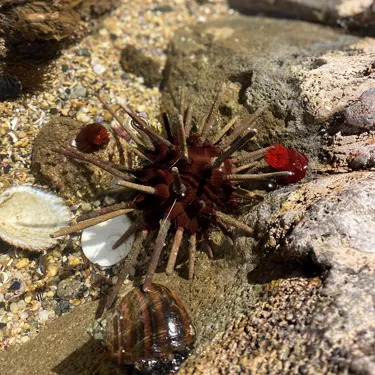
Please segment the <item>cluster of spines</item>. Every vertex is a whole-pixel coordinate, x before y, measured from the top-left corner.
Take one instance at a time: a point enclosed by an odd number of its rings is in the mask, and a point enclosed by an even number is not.
[[[211,168],[219,168],[225,160],[231,158],[231,163],[238,165],[232,169],[232,174],[226,175],[226,179],[233,182],[286,179],[292,176],[293,172],[286,170],[268,173],[256,173],[264,167],[264,156],[273,146],[257,150],[240,157],[231,157],[235,152],[239,150],[258,133],[251,126],[264,110],[264,107],[240,121],[235,117],[215,136],[211,139],[212,143],[224,150],[221,155],[211,161]],[[147,151],[154,151],[157,145],[161,144],[172,150],[175,145],[151,129],[143,118],[137,115],[131,107],[126,105],[120,105],[121,109],[132,119],[128,122],[123,122],[117,114],[100,96],[99,99],[103,105],[113,116],[119,124],[112,129],[117,135],[126,140],[128,149],[147,163],[154,163],[147,155]],[[130,168],[94,158],[70,146],[53,148],[53,151],[69,157],[93,164],[110,173],[119,179],[118,187],[110,192],[118,192],[125,188],[148,194],[161,194],[155,187],[142,185],[136,182]],[[77,224],[71,226],[54,233],[53,238],[76,232],[123,214],[135,211],[134,202],[123,202],[83,215],[77,219]],[[185,107],[184,95],[181,95],[179,113],[175,131],[182,160],[189,161],[189,149],[187,143],[192,127],[192,106]],[[161,222],[142,290],[149,291],[166,238],[171,224],[167,214]],[[223,86],[215,99],[198,133],[198,144],[202,145],[207,138],[214,120],[214,114],[219,105],[223,91]],[[248,235],[252,235],[253,231],[249,226],[220,211],[212,212],[220,226],[225,231],[227,225],[238,228]],[[166,270],[166,274],[172,274],[184,232],[184,227],[178,227],[175,234]],[[138,232],[145,238],[149,232],[142,220],[138,218],[113,246],[115,248],[128,239],[131,234]],[[189,240],[189,279],[193,279],[197,237],[195,233],[191,233]],[[118,281],[119,286],[128,275],[136,260],[135,252],[139,251],[133,245],[133,250],[124,265]],[[177,195],[184,194],[184,186],[181,181],[178,168],[174,167],[172,171],[174,182],[173,188]],[[167,113],[162,112],[163,120],[166,133],[169,139],[173,136]],[[237,189],[233,195],[246,200],[246,196],[251,197],[251,193],[243,189]],[[212,255],[212,251],[207,243],[208,253]],[[247,170],[248,174],[238,174]],[[233,128],[232,133],[224,137]],[[132,147],[133,142],[139,147]]]

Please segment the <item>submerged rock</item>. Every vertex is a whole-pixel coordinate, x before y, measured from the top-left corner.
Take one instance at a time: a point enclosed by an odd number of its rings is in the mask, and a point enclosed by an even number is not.
[[[160,65],[156,61],[149,57],[145,56],[142,52],[132,45],[128,45],[122,50],[120,63],[125,72],[131,73],[137,76],[140,76],[144,78],[144,82],[146,86],[151,87],[157,86],[162,80],[161,69]]]
[[[317,136],[322,119],[307,109],[310,104],[305,102],[304,85],[309,86],[305,77],[300,74],[306,64],[310,64],[329,51],[342,50],[359,39],[322,26],[304,22],[256,17],[235,16],[230,18],[220,19],[190,28],[181,29],[172,40],[165,75],[164,85],[168,84],[175,98],[179,97],[180,88],[185,87],[185,101],[194,108],[194,115],[199,123],[209,107],[223,81],[227,88],[217,121],[222,127],[228,122],[231,116],[237,114],[241,117],[265,105],[269,106],[255,126],[258,130],[257,141],[262,145],[281,143],[312,155],[316,154],[320,147],[320,141]],[[313,78],[316,85],[321,81],[320,89],[329,83],[322,67]],[[163,95],[165,107],[170,108],[174,105],[167,90]],[[342,52],[330,52],[334,56]],[[340,74],[340,66],[335,73]],[[346,102],[339,108],[344,109]]]
[[[111,175],[104,173],[98,167],[75,161],[66,162],[67,158],[51,151],[52,147],[70,145],[76,138],[80,131],[86,124],[68,118],[56,116],[48,124],[44,125],[34,142],[31,165],[32,171],[40,183],[51,185],[57,189],[64,196],[70,198],[74,196],[90,198],[110,185],[113,179]],[[121,148],[117,146],[115,141],[112,138],[108,145],[103,149],[99,150],[92,154],[97,158],[114,162],[118,162],[120,158],[124,157]]]

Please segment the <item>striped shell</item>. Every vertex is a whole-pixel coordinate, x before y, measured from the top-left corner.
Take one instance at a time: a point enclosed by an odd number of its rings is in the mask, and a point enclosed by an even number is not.
[[[113,361],[120,365],[127,364],[135,364],[137,368],[149,366],[155,362],[165,362],[172,361],[175,353],[187,353],[195,340],[195,331],[190,318],[184,306],[175,293],[164,286],[159,284],[152,284],[150,291],[146,293],[142,292],[140,288],[134,288],[122,298],[117,307],[108,312],[104,336],[104,344],[107,348]]]

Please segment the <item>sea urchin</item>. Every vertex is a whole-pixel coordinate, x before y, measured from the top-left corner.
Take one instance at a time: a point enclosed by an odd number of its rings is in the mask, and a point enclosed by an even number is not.
[[[114,131],[128,142],[129,149],[144,161],[144,166],[136,169],[99,160],[85,154],[72,147],[56,148],[52,150],[63,155],[94,164],[119,178],[118,186],[138,192],[133,201],[113,205],[97,211],[78,219],[79,223],[54,233],[55,237],[75,232],[92,225],[133,210],[142,210],[142,217],[135,222],[114,245],[115,248],[135,232],[141,232],[144,239],[151,229],[158,228],[158,234],[143,286],[144,292],[149,290],[169,229],[173,230],[175,234],[166,271],[169,275],[173,270],[184,233],[189,237],[189,279],[193,279],[197,236],[206,236],[209,228],[218,228],[227,234],[227,226],[233,226],[251,236],[253,229],[227,214],[228,208],[235,206],[249,197],[251,193],[237,186],[244,181],[280,181],[284,183],[295,182],[305,177],[308,160],[305,155],[281,145],[275,145],[238,156],[237,152],[258,132],[250,126],[263,113],[261,109],[239,121],[236,116],[219,133],[209,137],[215,113],[221,100],[223,87],[217,95],[203,123],[196,133],[192,133],[192,110],[189,105],[186,109],[183,94],[181,99],[177,125],[172,127],[167,115],[163,112],[163,121],[166,134],[165,138],[153,131],[148,125],[145,119],[136,114],[129,106],[120,106],[131,119],[130,123],[124,123],[110,107],[99,97],[104,106],[111,112],[120,124]],[[124,264],[119,282],[123,282],[133,266],[138,254],[132,253]]]

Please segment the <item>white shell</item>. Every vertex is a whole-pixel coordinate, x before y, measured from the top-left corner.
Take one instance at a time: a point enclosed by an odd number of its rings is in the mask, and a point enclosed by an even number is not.
[[[57,239],[50,238],[50,234],[69,223],[71,215],[69,210],[64,201],[60,198],[53,194],[32,186],[26,185],[20,185],[5,190],[0,196],[0,238],[9,243],[18,247],[31,250],[40,251],[45,250],[57,244]]]
[[[127,215],[122,215],[91,227],[84,229],[81,237],[82,249],[86,257],[92,262],[104,267],[111,266],[118,263],[126,257],[130,251],[136,236],[132,234],[125,242],[116,249],[112,250],[113,244],[124,234],[127,229],[131,226],[132,222]]]

